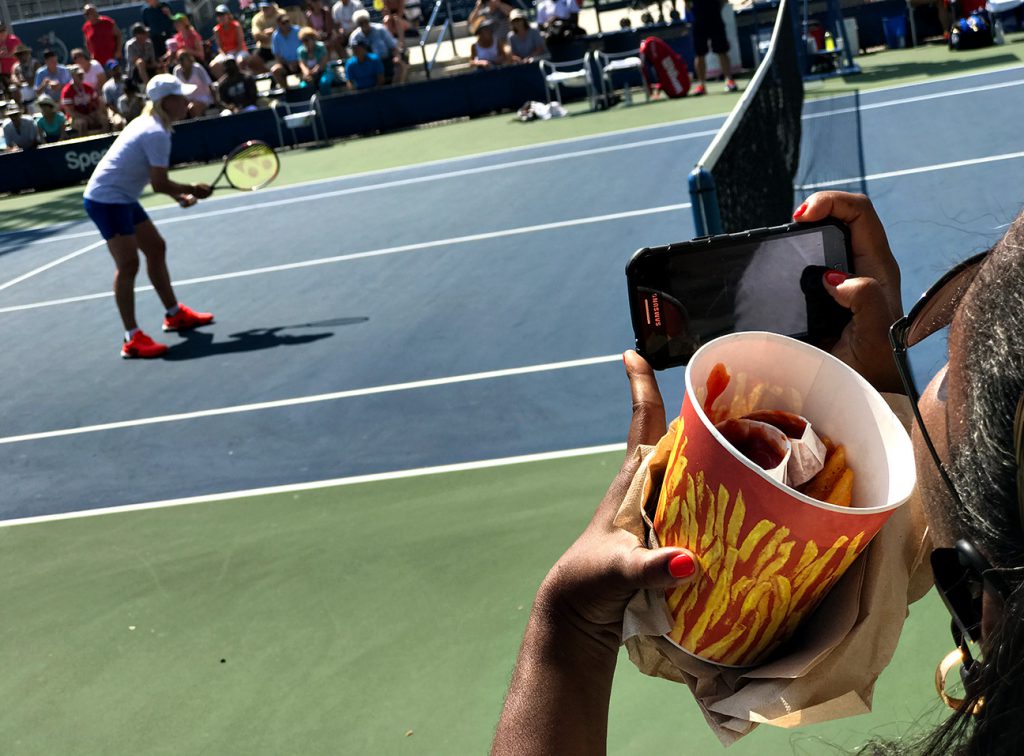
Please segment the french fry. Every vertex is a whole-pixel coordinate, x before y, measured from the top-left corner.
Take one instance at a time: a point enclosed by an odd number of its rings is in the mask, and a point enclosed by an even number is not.
[[[852,470],[847,467],[843,472],[839,480],[829,492],[824,501],[830,504],[847,507],[851,506],[852,502],[853,485],[854,475]]]
[[[839,444],[835,449],[826,459],[823,469],[802,487],[798,490],[810,497],[821,500],[834,488],[846,468],[845,448]]]

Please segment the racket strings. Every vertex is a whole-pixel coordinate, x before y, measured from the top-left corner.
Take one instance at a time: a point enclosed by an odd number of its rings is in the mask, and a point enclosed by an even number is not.
[[[228,159],[225,172],[230,183],[238,189],[247,190],[253,190],[268,185],[276,176],[279,169],[279,161],[273,149],[264,144],[255,144],[244,148]]]

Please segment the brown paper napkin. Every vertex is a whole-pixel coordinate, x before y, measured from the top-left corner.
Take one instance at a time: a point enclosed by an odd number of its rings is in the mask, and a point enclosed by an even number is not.
[[[753,668],[737,669],[710,664],[691,656],[662,637],[672,627],[662,591],[640,592],[632,599],[625,614],[623,638],[631,661],[645,674],[687,684],[697,700],[709,724],[724,745],[730,745],[761,723],[790,728],[870,712],[874,683],[890,661],[907,615],[907,605],[924,595],[932,583],[927,557],[931,548],[916,492],[904,506],[898,508],[869,546],[787,644],[769,662]],[[653,514],[675,433],[675,421],[656,447],[640,447],[636,452],[643,460],[614,521],[649,545],[649,517]],[[906,396],[885,395],[886,401],[907,427],[913,420]]]

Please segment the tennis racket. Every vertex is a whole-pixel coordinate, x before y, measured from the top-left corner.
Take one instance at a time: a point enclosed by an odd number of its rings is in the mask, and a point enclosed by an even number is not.
[[[250,140],[238,146],[227,155],[219,175],[211,185],[213,189],[225,179],[233,188],[243,191],[254,191],[269,185],[278,175],[280,164],[274,149],[262,141]]]

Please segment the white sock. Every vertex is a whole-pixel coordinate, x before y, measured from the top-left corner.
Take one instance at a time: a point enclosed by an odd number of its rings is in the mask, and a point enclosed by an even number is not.
[[[171,308],[166,311],[166,315],[169,317],[173,317],[179,312],[180,308],[180,304],[176,304]]]
[[[134,335],[140,332],[140,328],[136,327],[136,328],[125,332],[125,342],[130,342]]]

